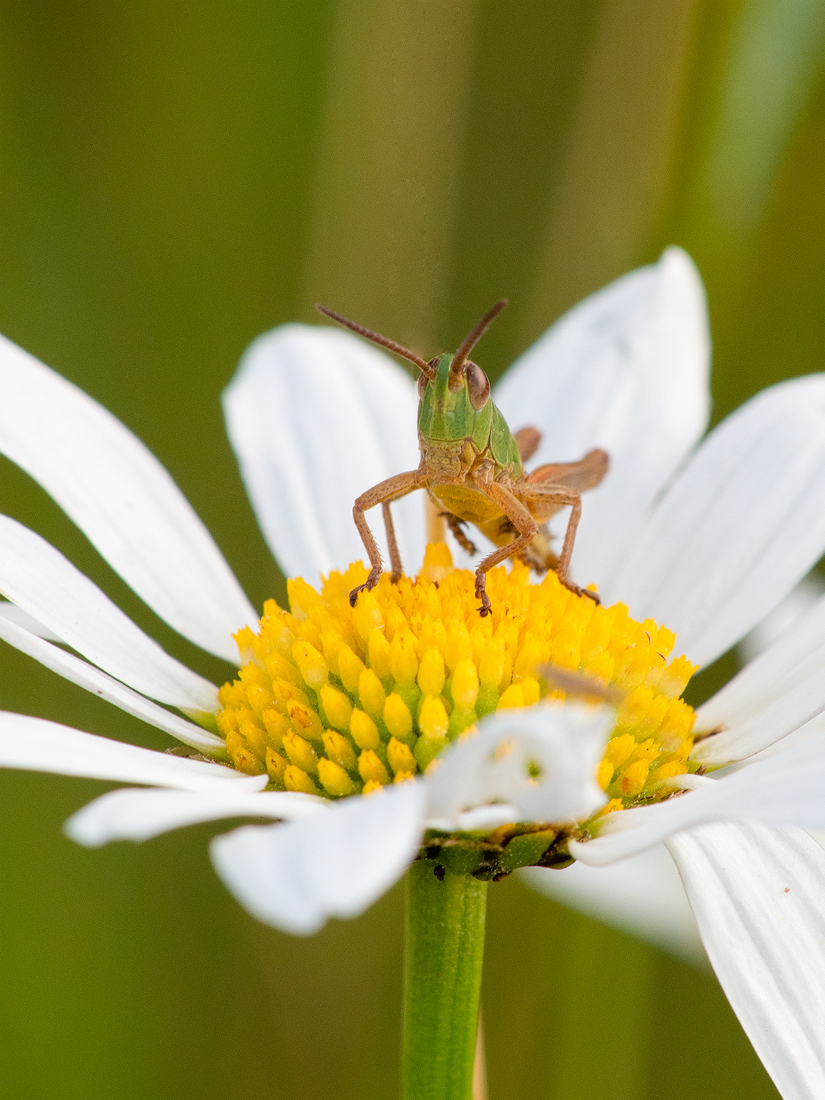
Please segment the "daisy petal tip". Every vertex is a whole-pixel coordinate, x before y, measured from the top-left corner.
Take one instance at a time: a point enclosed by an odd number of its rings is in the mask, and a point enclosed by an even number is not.
[[[276,830],[282,833],[284,826],[245,826],[230,833],[213,838],[209,848],[211,860],[216,873],[226,887],[247,912],[263,923],[293,935],[310,936],[319,931],[330,916],[309,892],[272,881],[268,845]]]
[[[705,299],[704,285],[696,263],[688,252],[679,245],[670,245],[665,248],[659,257],[658,266],[661,275],[673,283],[698,296],[699,300],[704,303]]]
[[[99,800],[95,801],[83,807],[65,822],[62,830],[65,836],[79,845],[88,848],[101,848],[113,838],[109,832],[101,828],[98,815],[90,810]]]
[[[352,918],[362,913],[398,880],[417,852],[423,831],[425,800],[424,784],[413,780],[366,798],[355,796],[333,806],[325,812],[276,826],[246,826],[214,839],[209,850],[217,874],[240,903],[258,920],[293,934],[310,935],[319,929],[329,917]]]

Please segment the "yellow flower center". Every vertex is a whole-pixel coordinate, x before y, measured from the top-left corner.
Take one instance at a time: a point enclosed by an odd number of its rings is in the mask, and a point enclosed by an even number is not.
[[[218,724],[234,767],[249,774],[269,774],[271,787],[338,798],[375,789],[425,771],[450,742],[469,733],[479,718],[495,710],[533,705],[543,698],[565,698],[542,679],[539,670],[545,663],[581,673],[621,692],[616,724],[598,771],[598,781],[610,799],[603,813],[656,796],[656,782],[688,771],[694,712],[680,697],[695,668],[682,656],[667,663],[676,635],[651,621],[634,622],[623,603],[606,608],[566,590],[551,571],[540,584],[530,583],[528,567],[518,562],[489,571],[487,583],[493,614],[480,617],[472,572],[454,569],[446,544],[429,545],[420,576],[393,583],[385,573],[373,591],[360,593],[355,609],[349,606],[349,591],[367,578],[361,562],[324,580],[320,594],[299,578],[288,583],[290,611],[268,600],[257,633],[246,627],[236,636],[242,660],[238,679],[221,687]]]

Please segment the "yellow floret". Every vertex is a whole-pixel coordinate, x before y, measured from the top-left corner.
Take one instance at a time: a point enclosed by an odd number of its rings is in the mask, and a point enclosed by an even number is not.
[[[431,646],[424,654],[419,666],[417,678],[418,685],[424,695],[439,696],[443,690],[446,677],[443,656],[437,647]]]
[[[416,770],[416,761],[408,745],[392,737],[387,745],[387,755],[390,766],[394,774],[405,773],[413,774]]]
[[[299,767],[295,765],[288,765],[285,770],[284,775],[284,785],[286,790],[303,793],[316,795],[320,793],[317,787],[311,778]]]
[[[352,713],[352,705],[346,694],[327,684],[322,687],[320,692],[321,700],[327,719],[333,728],[340,731],[348,731]]]
[[[380,743],[378,728],[370,716],[360,709],[353,709],[350,724],[350,733],[357,746],[362,749],[376,749]]]
[[[320,758],[318,765],[318,772],[321,783],[327,792],[334,797],[344,797],[355,793],[358,788],[345,769],[335,762],[326,758]]]
[[[400,740],[405,741],[409,739],[412,732],[412,717],[406,703],[398,693],[393,693],[387,697],[384,707],[383,716],[387,728],[390,734]]]
[[[365,783],[372,781],[385,785],[389,782],[390,777],[385,766],[375,751],[371,750],[363,750],[358,759],[358,771]]]
[[[271,787],[339,798],[406,779],[432,768],[450,742],[470,735],[479,719],[492,711],[566,699],[565,692],[541,679],[541,668],[549,662],[583,674],[622,693],[614,729],[597,772],[598,783],[610,794],[612,809],[657,797],[655,783],[686,772],[693,739],[694,712],[679,696],[695,668],[681,655],[668,662],[676,640],[672,632],[650,620],[634,622],[625,605],[599,606],[566,590],[552,571],[537,585],[521,562],[489,571],[487,583],[493,614],[481,619],[471,571],[453,569],[446,545],[429,546],[420,576],[392,581],[385,573],[371,592],[362,591],[352,609],[348,594],[368,576],[361,562],[325,578],[320,593],[298,578],[288,583],[290,611],[268,599],[257,632],[245,627],[236,636],[243,663],[235,681],[220,688],[217,724],[233,766],[250,775],[268,774]]]

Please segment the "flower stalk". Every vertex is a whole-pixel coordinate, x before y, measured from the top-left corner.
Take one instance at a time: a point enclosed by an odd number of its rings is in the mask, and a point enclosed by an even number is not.
[[[457,874],[440,868],[431,860],[419,860],[412,865],[406,878],[402,1100],[472,1100],[474,1060],[477,1035],[486,910],[487,883],[467,874]]]

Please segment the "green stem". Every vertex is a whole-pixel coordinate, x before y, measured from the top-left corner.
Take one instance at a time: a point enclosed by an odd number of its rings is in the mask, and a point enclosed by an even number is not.
[[[416,861],[407,874],[405,938],[402,1100],[471,1100],[483,954],[487,884],[469,875],[445,871],[442,881],[434,873],[436,865],[433,861]]]

